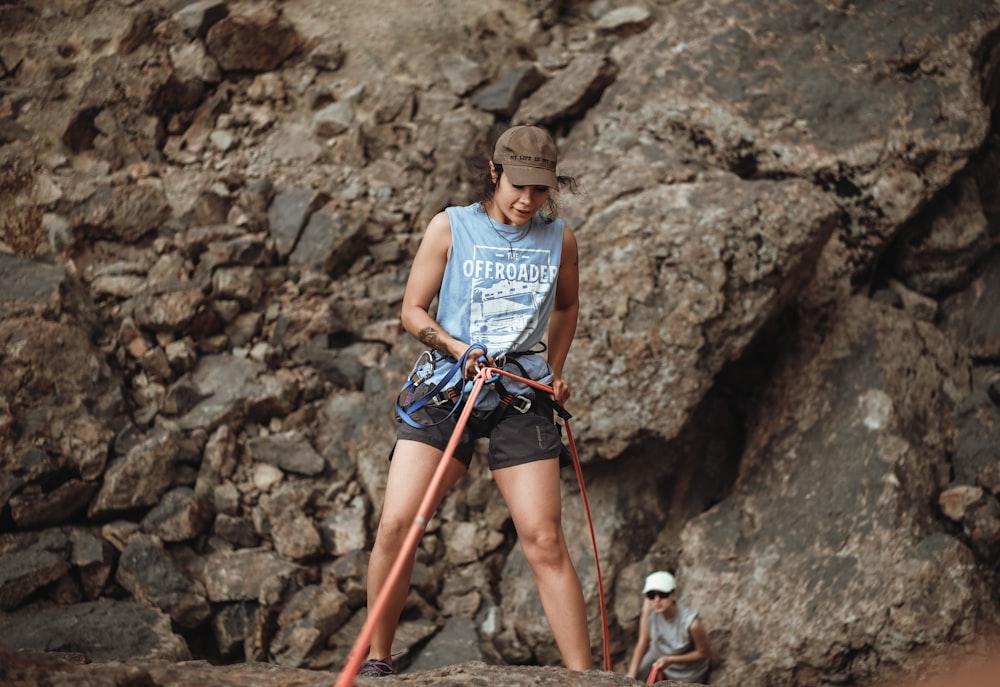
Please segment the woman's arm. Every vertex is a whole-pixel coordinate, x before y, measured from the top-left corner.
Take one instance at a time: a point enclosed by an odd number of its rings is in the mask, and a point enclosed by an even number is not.
[[[649,619],[650,607],[649,602],[644,600],[640,614],[638,637],[636,646],[633,652],[629,668],[627,675],[634,679],[638,679],[638,672],[642,658],[645,654],[649,647],[650,640],[649,631]]]
[[[576,331],[579,308],[579,269],[578,248],[574,233],[569,227],[564,227],[562,252],[556,288],[556,298],[548,329],[548,351],[547,360],[553,371],[553,399],[562,404],[569,398],[570,392],[569,386],[563,379],[563,368]]]
[[[454,338],[443,329],[429,313],[430,306],[440,290],[451,246],[451,231],[450,222],[445,212],[440,212],[432,218],[414,258],[404,294],[401,312],[401,321],[407,331],[429,348],[458,359],[464,354],[468,347],[467,343]],[[475,356],[469,356],[473,359],[467,368],[466,377],[475,376]]]

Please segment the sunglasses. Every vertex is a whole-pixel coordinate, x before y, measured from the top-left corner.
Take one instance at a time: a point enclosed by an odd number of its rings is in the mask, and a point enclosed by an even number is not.
[[[672,592],[663,592],[653,590],[655,591],[650,591],[645,594],[645,597],[650,600],[657,598],[664,599],[669,598]]]

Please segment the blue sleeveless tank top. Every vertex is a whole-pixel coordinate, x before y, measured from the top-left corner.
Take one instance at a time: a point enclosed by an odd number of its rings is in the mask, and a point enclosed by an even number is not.
[[[484,343],[493,357],[512,352],[527,352],[544,339],[554,305],[565,223],[560,219],[547,220],[537,213],[527,225],[513,227],[493,221],[480,203],[467,206],[446,208],[450,223],[452,243],[438,298],[436,320],[451,336],[468,343]],[[540,355],[526,355],[516,358],[530,378],[546,384],[551,381],[551,369]],[[530,388],[505,379],[503,384],[513,393],[524,393]],[[477,409],[496,405],[496,393],[492,392],[477,403]],[[438,364],[431,382],[436,384],[447,371],[448,365]]]

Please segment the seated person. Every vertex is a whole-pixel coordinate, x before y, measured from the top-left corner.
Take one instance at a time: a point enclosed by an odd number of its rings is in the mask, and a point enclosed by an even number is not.
[[[705,684],[710,663],[710,645],[707,632],[696,611],[685,606],[677,598],[675,578],[669,572],[659,571],[651,574],[646,578],[643,590],[645,598],[640,616],[638,640],[631,660],[628,676],[637,679],[646,679],[651,672],[657,674],[653,681],[661,679]]]

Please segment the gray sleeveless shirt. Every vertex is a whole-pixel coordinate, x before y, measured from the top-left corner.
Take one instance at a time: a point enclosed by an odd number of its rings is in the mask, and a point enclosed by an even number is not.
[[[649,617],[650,645],[644,658],[651,663],[662,656],[683,654],[693,649],[693,643],[690,636],[690,627],[697,616],[697,612],[685,606],[679,600],[676,604],[676,611],[673,617],[669,619],[665,618],[662,613],[651,612]],[[692,663],[680,663],[668,665],[664,672],[665,678],[678,681],[693,682],[702,682],[707,673],[710,662],[708,658]]]

